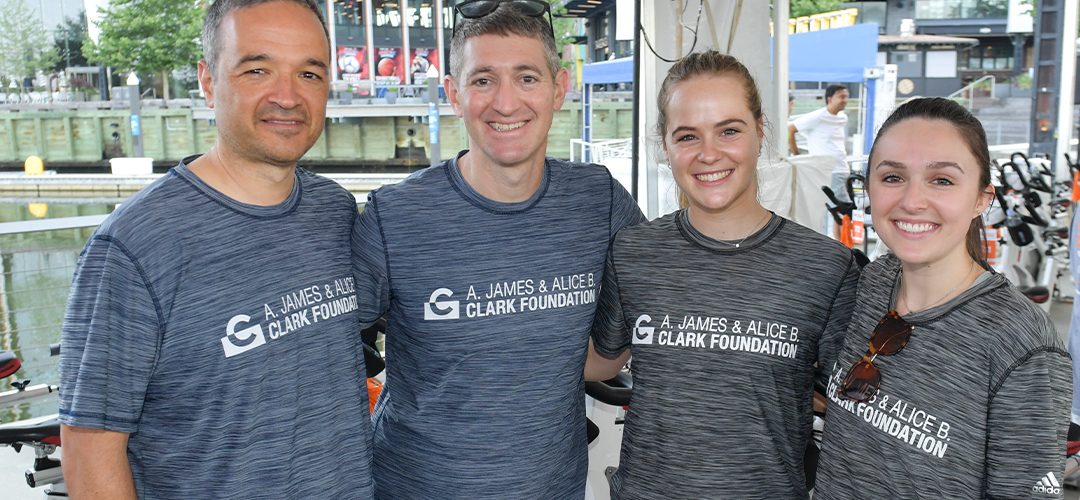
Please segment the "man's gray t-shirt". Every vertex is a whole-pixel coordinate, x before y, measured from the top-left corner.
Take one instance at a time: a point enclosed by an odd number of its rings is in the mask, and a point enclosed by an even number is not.
[[[869,498],[941,499],[1062,499],[1062,483],[1071,394],[1071,361],[1049,317],[1022,295],[1001,274],[992,273],[947,303],[903,317],[915,328],[903,351],[874,359],[883,379],[877,395],[865,404],[838,397],[838,391],[851,366],[867,352],[871,332],[894,305],[901,261],[891,254],[866,267],[863,274],[851,328],[829,384],[829,399],[814,500],[859,500]]]
[[[610,239],[620,227],[644,220],[635,203],[605,167],[547,159],[543,182],[531,199],[518,203],[497,203],[481,196],[463,180],[455,159],[415,174],[402,182],[373,192],[355,227],[353,246],[362,321],[368,324],[389,310],[386,337],[387,381],[373,416],[375,427],[374,479],[377,499],[477,499],[580,500],[584,494],[587,461],[583,370],[589,332]]]
[[[370,434],[365,369],[348,246],[357,211],[355,197],[336,183],[298,168],[292,193],[279,205],[263,207],[238,203],[208,186],[182,163],[116,209],[87,242],[77,265],[64,322],[60,366],[60,421],[66,425],[129,433],[128,456],[139,498],[371,498]]]
[[[685,209],[648,223],[621,230],[612,245],[593,332],[596,350],[611,357],[632,348],[634,389],[625,424],[619,469],[612,481],[613,500],[650,500],[662,498],[712,499],[807,498],[802,458],[812,431],[812,393],[815,376],[826,379],[813,365],[832,366],[851,317],[859,271],[850,249],[795,223],[777,216],[738,246],[704,236],[688,222]]]

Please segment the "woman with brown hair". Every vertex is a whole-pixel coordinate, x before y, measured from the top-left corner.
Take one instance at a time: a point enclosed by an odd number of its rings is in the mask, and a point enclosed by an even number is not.
[[[1016,290],[1003,276],[990,270],[985,261],[981,214],[991,204],[995,190],[990,184],[990,158],[982,125],[965,108],[945,98],[917,99],[900,106],[882,126],[868,158],[867,185],[874,225],[881,240],[894,252],[864,268],[849,332],[828,389],[829,402],[814,499],[919,498],[979,499],[992,498],[1060,498],[1070,402],[1070,359],[1049,317]]]
[[[812,391],[815,377],[824,382],[836,356],[852,310],[859,269],[850,250],[831,239],[769,212],[757,200],[756,168],[764,134],[760,95],[748,70],[733,57],[710,51],[688,55],[671,68],[659,92],[658,132],[674,178],[684,196],[686,208],[651,222],[622,229],[614,239],[604,274],[586,369],[586,380],[604,380],[614,376],[633,352],[634,391],[625,422],[619,470],[612,479],[613,500],[672,498],[715,499],[766,498],[807,499],[802,456],[812,432]]]

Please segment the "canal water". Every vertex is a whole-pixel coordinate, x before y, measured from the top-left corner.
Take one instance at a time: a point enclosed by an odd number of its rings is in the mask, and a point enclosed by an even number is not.
[[[12,377],[0,379],[0,392],[10,390],[14,380],[31,379],[30,386],[44,383],[55,385],[59,383],[58,358],[50,356],[48,344],[59,342],[67,297],[78,256],[84,244],[96,228],[86,228],[4,235],[0,235],[0,264],[2,271],[0,282],[0,348],[14,351],[23,361],[22,368]],[[114,209],[116,205],[0,205],[0,222],[8,222],[107,214]],[[0,409],[0,424],[57,413],[57,397],[53,396]]]

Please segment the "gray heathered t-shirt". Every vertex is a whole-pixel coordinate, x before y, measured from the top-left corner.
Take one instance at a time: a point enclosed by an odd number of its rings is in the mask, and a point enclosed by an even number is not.
[[[851,251],[834,241],[776,215],[760,231],[735,246],[702,235],[688,222],[685,210],[619,232],[613,244],[603,282],[593,336],[597,351],[613,356],[631,347],[633,354],[633,394],[625,422],[619,469],[612,481],[613,500],[807,498],[803,464],[804,451],[812,430],[812,391],[815,376],[826,379],[813,365],[831,366],[847,328],[854,300],[859,271]]]
[[[234,498],[238,499],[371,498],[370,431],[364,361],[348,247],[357,211],[354,196],[334,182],[298,168],[292,194],[280,205],[262,207],[239,203],[210,188],[182,163],[119,207],[89,239],[77,264],[63,327],[60,366],[60,421],[68,425],[129,433],[128,455],[140,499]]]
[[[814,500],[860,500],[870,498],[932,499],[1060,499],[1071,395],[1071,361],[1048,316],[1022,295],[1002,275],[993,273],[947,303],[903,317],[915,327],[910,341],[901,352],[873,360],[883,376],[880,391],[867,403],[856,403],[836,395],[851,366],[867,351],[871,332],[895,303],[895,287],[902,262],[891,254],[866,267],[863,274],[851,328],[830,383],[826,421]]]
[[[579,500],[583,497],[587,464],[583,366],[608,244],[618,228],[644,220],[635,203],[605,167],[547,159],[543,183],[531,199],[520,203],[497,203],[483,197],[464,182],[455,159],[419,172],[400,183],[373,191],[355,229],[353,243],[362,322],[370,323],[389,310],[386,338],[387,382],[374,412],[375,430],[374,478],[377,499],[466,499]]]

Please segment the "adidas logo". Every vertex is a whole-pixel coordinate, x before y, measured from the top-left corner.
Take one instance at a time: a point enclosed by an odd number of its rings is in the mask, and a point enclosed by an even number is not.
[[[1053,472],[1050,472],[1039,481],[1032,487],[1032,492],[1043,493],[1050,495],[1060,495],[1062,492],[1061,486]]]

